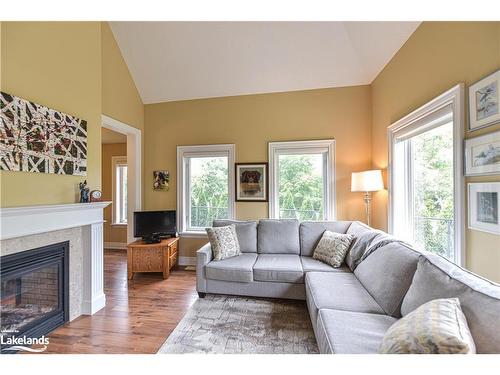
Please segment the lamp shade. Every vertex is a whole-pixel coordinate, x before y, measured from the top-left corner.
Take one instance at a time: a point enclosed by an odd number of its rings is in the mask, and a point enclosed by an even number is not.
[[[367,192],[383,190],[384,188],[381,170],[370,170],[367,171],[352,173],[351,186],[351,192]]]

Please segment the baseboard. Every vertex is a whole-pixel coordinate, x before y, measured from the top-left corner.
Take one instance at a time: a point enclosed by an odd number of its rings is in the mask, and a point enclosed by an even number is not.
[[[113,242],[104,242],[104,248],[107,249],[115,249],[126,250],[127,248],[127,243]]]
[[[195,266],[196,264],[196,257],[191,257],[179,256],[179,262],[178,264],[182,266]]]

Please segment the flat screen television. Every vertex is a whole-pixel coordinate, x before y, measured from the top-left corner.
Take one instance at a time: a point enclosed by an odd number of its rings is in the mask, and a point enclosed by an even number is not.
[[[164,210],[162,211],[142,211],[134,212],[134,236],[143,238],[143,239],[175,236],[177,231],[176,226],[176,210]]]

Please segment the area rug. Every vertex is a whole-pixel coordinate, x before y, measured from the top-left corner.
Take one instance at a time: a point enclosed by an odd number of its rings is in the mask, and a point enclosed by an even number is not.
[[[159,350],[158,353],[204,353],[277,354],[300,354],[319,353],[305,302],[301,301],[275,300],[227,296],[207,295],[206,298],[197,300]]]

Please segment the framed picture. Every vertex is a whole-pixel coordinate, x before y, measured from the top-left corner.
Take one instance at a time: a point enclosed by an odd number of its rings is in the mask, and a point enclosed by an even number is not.
[[[268,163],[236,163],[235,167],[236,181],[236,201],[257,202],[264,202],[268,201]]]
[[[469,87],[469,129],[471,131],[491,125],[500,122],[500,97],[499,93],[500,77],[500,69],[498,71],[486,77]]]
[[[500,234],[500,214],[499,210],[500,206],[500,182],[494,183],[468,183],[468,190],[469,228],[495,234]]]
[[[481,136],[468,139],[465,140],[465,176],[484,175],[489,175],[500,174],[500,131],[497,131]]]
[[[153,190],[156,191],[168,191],[169,189],[169,171],[160,170],[158,171],[154,171],[153,174]]]

